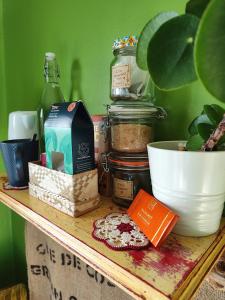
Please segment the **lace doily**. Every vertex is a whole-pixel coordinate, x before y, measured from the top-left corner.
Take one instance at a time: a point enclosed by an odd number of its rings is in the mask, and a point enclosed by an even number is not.
[[[109,247],[112,249],[117,250],[139,249],[146,248],[149,244],[147,237],[140,231],[138,227],[130,218],[126,213],[111,213],[104,218],[99,220],[95,221],[94,226],[94,230],[92,234],[94,238],[105,243]]]

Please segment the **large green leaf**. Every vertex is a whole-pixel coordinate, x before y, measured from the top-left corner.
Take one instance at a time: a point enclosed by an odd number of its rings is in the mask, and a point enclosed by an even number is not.
[[[191,137],[190,137],[188,141],[187,140],[186,149],[189,151],[194,151],[201,150],[201,148],[204,143],[204,141],[200,135],[195,135]]]
[[[225,108],[222,107],[216,104],[212,104],[211,106],[218,114],[221,118],[222,119],[225,113]]]
[[[196,39],[195,52],[195,58],[197,71],[200,78],[207,90],[213,95],[220,100],[225,102],[225,0],[211,0],[202,17]]]
[[[158,87],[160,89],[168,90],[177,88],[190,83],[196,80],[196,75],[193,57],[193,48],[195,36],[199,21],[197,17],[193,15],[183,15],[171,19],[162,25],[152,38],[149,44],[148,51],[148,66],[150,74],[154,82]]]
[[[201,18],[201,17],[203,13],[210,1],[211,0],[191,0],[187,2],[186,7],[186,13],[191,14],[193,14]]]
[[[219,122],[223,119],[224,111],[220,106],[216,105],[204,105],[204,111],[212,123],[215,127],[218,126]]]
[[[145,26],[141,33],[138,41],[136,59],[137,57],[137,63],[140,68],[144,70],[148,70],[147,57],[147,52],[149,43],[151,39],[155,33],[163,23],[164,23],[170,19],[175,17],[178,16],[178,13],[172,11],[170,12],[163,12],[157,15],[150,20]]]
[[[198,132],[200,136],[201,136],[204,141],[207,141],[210,136],[214,130],[214,126],[209,124],[201,123],[199,124],[198,125]]]
[[[194,119],[191,123],[188,129],[189,134],[192,136],[198,134],[198,125],[201,124],[207,124],[212,125],[211,121],[209,119],[206,114],[203,114],[199,116]]]

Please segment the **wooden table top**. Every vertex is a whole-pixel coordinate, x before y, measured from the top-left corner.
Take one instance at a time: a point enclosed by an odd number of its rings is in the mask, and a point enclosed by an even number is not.
[[[94,221],[103,217],[110,213],[124,211],[113,203],[110,199],[102,198],[102,204],[98,209],[77,218],[71,217],[53,208],[39,200],[29,195],[28,190],[3,190],[3,183],[6,179],[3,175],[0,179],[0,201],[6,205],[60,244],[101,273],[136,299],[189,299],[215,258],[217,254],[222,248],[225,243],[225,219],[222,220],[220,229],[216,234],[206,237],[198,238],[184,237],[171,233],[165,242],[158,250],[151,246],[145,250],[115,251],[111,250],[104,244],[96,240],[92,237],[93,225]]]

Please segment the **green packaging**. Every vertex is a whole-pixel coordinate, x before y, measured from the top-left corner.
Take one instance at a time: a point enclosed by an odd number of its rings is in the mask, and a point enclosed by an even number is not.
[[[52,169],[72,175],[94,169],[95,168],[94,157],[94,130],[91,118],[82,101],[75,102],[68,102],[52,105],[50,112],[45,122],[44,128],[46,155],[46,167]]]

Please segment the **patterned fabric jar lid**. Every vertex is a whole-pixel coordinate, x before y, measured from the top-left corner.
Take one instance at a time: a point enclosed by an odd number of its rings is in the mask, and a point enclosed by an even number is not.
[[[118,49],[124,48],[129,46],[131,47],[135,47],[137,46],[138,38],[134,35],[129,35],[125,36],[121,38],[114,40],[112,48],[113,50]]]

